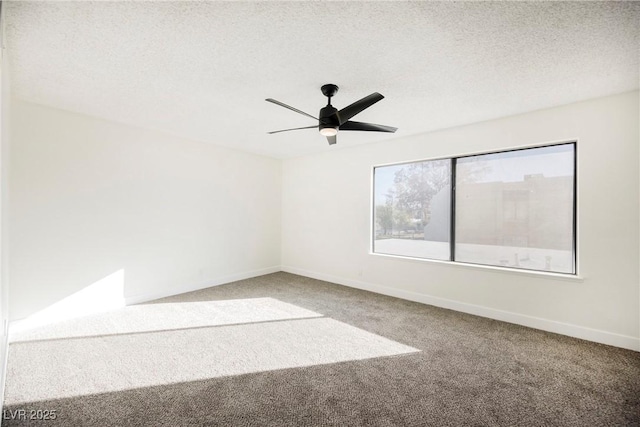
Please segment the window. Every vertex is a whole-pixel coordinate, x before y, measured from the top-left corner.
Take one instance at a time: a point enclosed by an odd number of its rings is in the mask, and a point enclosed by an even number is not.
[[[550,146],[378,167],[374,167],[374,228],[373,251],[377,253],[525,269],[575,274],[575,143]]]
[[[450,260],[451,174],[451,159],[418,162],[375,168],[375,230],[374,251],[378,253],[402,255],[413,257]]]

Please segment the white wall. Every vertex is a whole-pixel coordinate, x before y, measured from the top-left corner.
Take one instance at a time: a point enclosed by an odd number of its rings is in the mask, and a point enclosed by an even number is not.
[[[10,224],[11,318],[20,319],[84,288],[117,271],[124,270],[125,295],[134,301],[183,291],[277,270],[280,264],[287,271],[615,345],[640,350],[639,187],[639,96],[634,92],[423,135],[416,135],[319,155],[279,161],[14,100],[11,105]],[[578,258],[580,280],[547,275],[387,257],[369,254],[372,165],[457,155],[578,139]]]
[[[623,94],[427,134],[417,135],[320,155],[291,159],[283,161],[283,223],[282,262],[284,270],[406,298],[620,346],[640,350],[639,268],[639,125],[638,92]],[[388,257],[369,254],[372,167],[379,164],[458,155],[578,139],[578,268],[582,280],[561,278],[557,276]]]
[[[124,293],[129,301],[138,301],[279,270],[280,259],[281,161],[213,146],[33,104],[14,99],[11,105],[10,246],[10,314],[12,319],[22,318],[46,307],[118,271],[124,270]]]
[[[9,312],[8,299],[9,295],[8,287],[8,195],[9,145],[8,141],[9,127],[8,114],[9,110],[8,105],[10,97],[10,86],[7,61],[2,42],[4,38],[4,14],[1,14],[0,19],[0,143],[0,410],[2,409],[4,400],[4,393],[6,358],[8,349],[8,330]]]

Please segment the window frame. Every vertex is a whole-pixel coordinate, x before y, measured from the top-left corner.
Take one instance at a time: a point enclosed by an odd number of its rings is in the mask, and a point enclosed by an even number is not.
[[[420,262],[431,262],[473,267],[503,271],[529,273],[579,279],[578,245],[578,139],[572,139],[564,141],[551,142],[540,144],[455,155],[429,158],[382,164],[372,166],[371,175],[371,188],[370,237],[369,254],[380,256],[413,260]],[[456,191],[457,163],[458,159],[495,154],[499,154],[572,144],[573,151],[572,208],[571,250],[572,254],[572,272],[565,272],[510,266],[502,266],[462,261],[457,261],[455,257],[456,243]],[[449,238],[449,259],[445,260],[433,258],[427,258],[408,255],[375,252],[376,230],[376,168],[390,167],[437,160],[450,160],[450,187]]]

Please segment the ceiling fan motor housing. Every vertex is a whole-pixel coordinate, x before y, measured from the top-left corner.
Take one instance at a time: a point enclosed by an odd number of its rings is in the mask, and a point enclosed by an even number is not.
[[[319,129],[321,130],[324,128],[338,128],[339,124],[339,120],[337,114],[336,114],[338,110],[334,107],[330,105],[328,105],[321,109],[319,115]]]

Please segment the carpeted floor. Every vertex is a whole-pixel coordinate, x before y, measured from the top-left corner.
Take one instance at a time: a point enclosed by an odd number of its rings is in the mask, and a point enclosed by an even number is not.
[[[23,425],[118,426],[478,426],[640,426],[640,353],[615,348],[331,284],[286,273],[277,273],[126,308],[121,313],[62,325],[16,337],[10,347],[3,426]],[[200,314],[179,316],[192,307]]]

